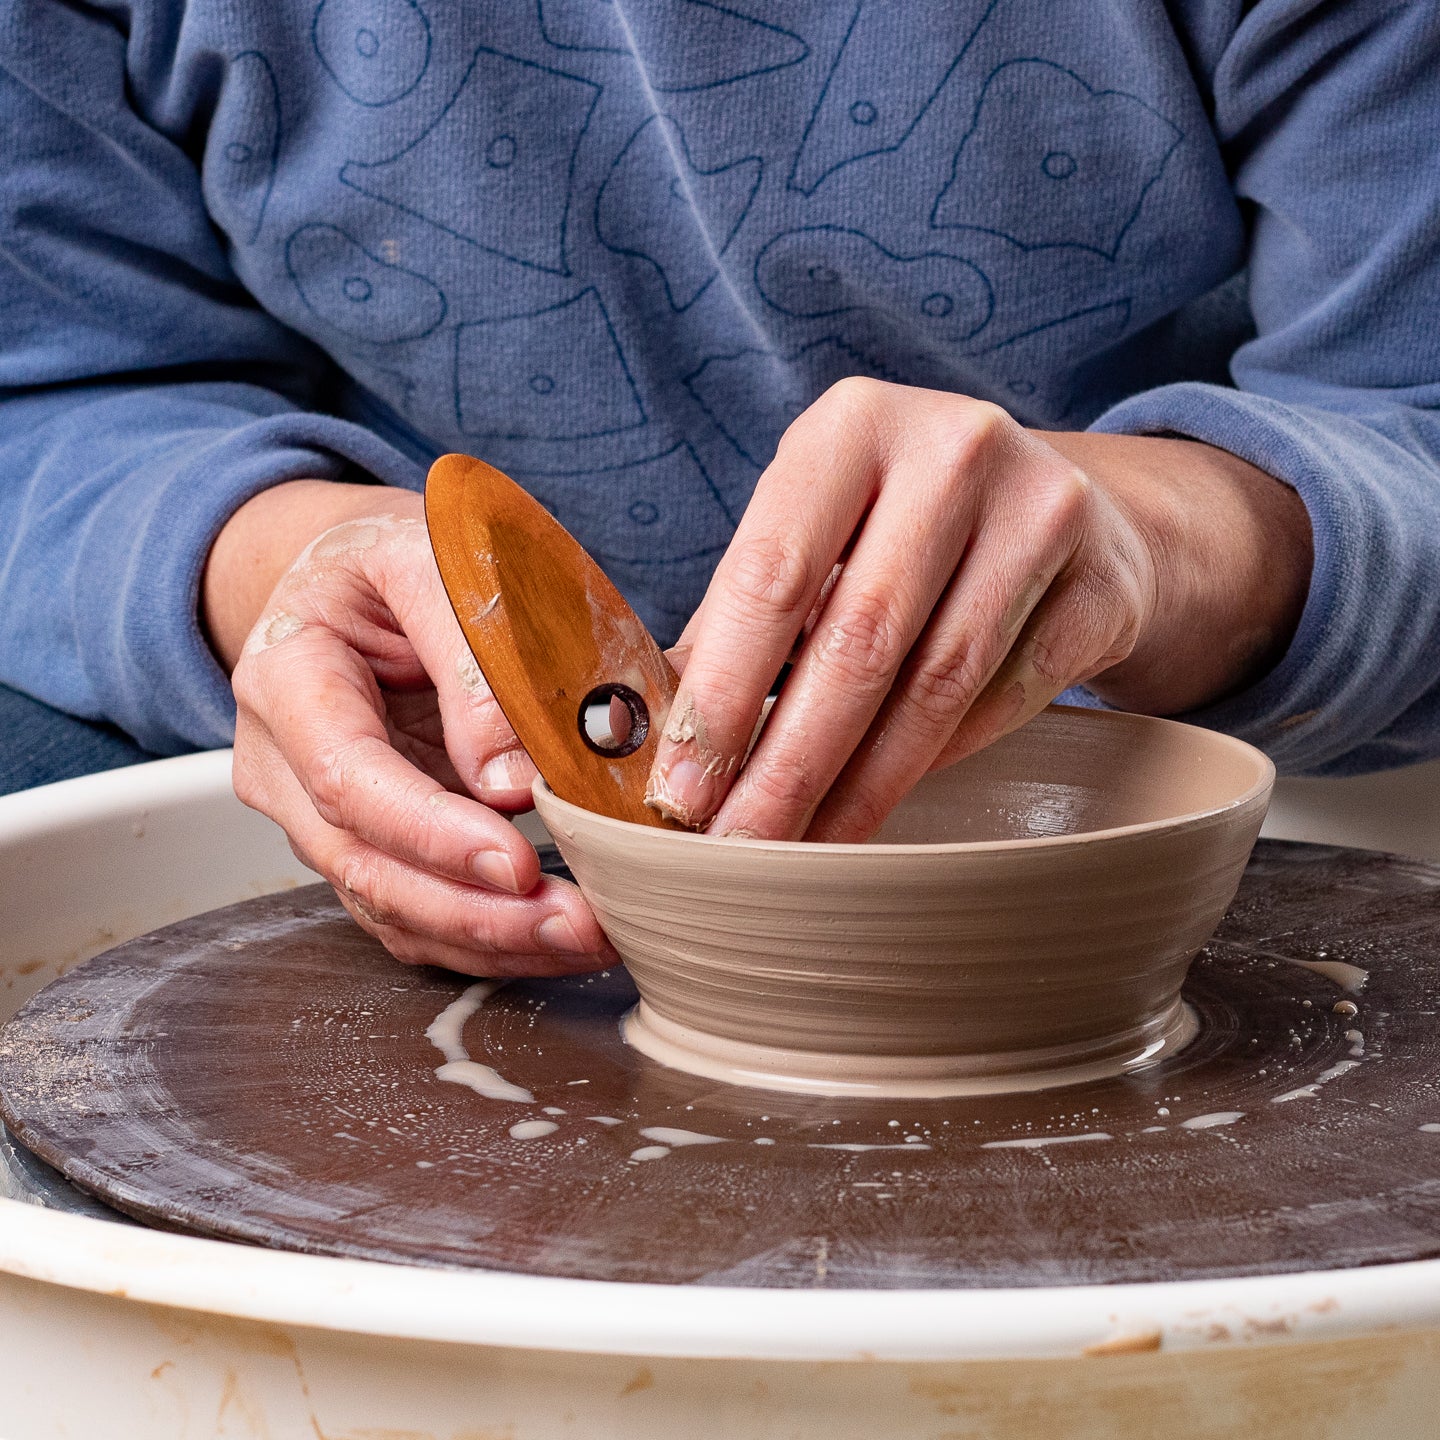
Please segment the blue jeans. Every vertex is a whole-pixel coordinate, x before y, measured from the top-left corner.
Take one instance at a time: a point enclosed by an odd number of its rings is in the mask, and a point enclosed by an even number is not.
[[[0,795],[68,778],[129,765],[157,758],[116,728],[75,718],[0,684]]]

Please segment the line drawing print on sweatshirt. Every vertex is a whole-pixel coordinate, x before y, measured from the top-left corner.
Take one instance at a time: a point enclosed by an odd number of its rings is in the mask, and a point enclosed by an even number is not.
[[[377,108],[392,104],[408,95],[422,80],[430,61],[432,39],[429,19],[415,0],[319,0],[311,22],[311,42],[327,74],[350,99],[363,106]]]
[[[651,88],[660,93],[698,92],[798,65],[810,55],[809,46],[794,32],[707,0],[628,0],[627,9],[635,15],[637,30],[658,40],[637,58]],[[627,55],[633,54],[628,29],[611,0],[537,0],[538,23],[545,41],[558,50]]]
[[[372,162],[348,160],[338,173],[342,183],[435,226],[457,238],[528,267],[569,276],[565,242],[576,157],[603,87],[579,77],[480,45],[451,99],[419,136],[390,157]],[[474,155],[480,163],[457,164],[457,157]]]
[[[647,119],[625,144],[598,191],[595,203],[595,229],[600,241],[612,251],[647,261],[660,275],[671,310],[687,310],[717,276],[719,262],[743,222],[761,182],[764,164],[759,156],[749,156],[707,169],[694,162],[682,129],[672,118],[662,115]],[[713,237],[706,227],[707,219],[713,227]]]

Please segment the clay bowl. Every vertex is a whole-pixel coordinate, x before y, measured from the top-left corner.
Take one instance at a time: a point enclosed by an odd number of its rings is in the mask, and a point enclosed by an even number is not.
[[[1176,722],[1113,712],[1054,707],[977,755],[925,778],[867,844],[831,845],[714,838],[615,821],[567,803],[536,782],[536,807],[639,989],[641,1002],[626,1020],[626,1039],[662,1063],[739,1084],[826,1094],[940,1095],[1045,1088],[1143,1067],[1188,1041],[1195,1024],[1179,993],[1188,967],[1231,902],[1268,805],[1275,770],[1265,755],[1237,739]]]

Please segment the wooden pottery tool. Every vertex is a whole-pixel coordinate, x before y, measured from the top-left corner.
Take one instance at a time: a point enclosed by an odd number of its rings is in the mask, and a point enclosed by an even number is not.
[[[502,472],[475,458],[452,453],[437,460],[428,474],[425,501],[428,530],[442,580],[470,649],[506,717],[552,791],[580,807],[618,819],[658,827],[681,828],[643,803],[650,765],[677,686],[677,676],[643,624],[588,553],[542,505]],[[606,713],[623,723],[605,727]]]

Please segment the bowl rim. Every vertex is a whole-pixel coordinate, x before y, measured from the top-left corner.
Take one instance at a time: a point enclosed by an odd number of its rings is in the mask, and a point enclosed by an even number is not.
[[[688,844],[737,850],[875,857],[879,855],[912,858],[922,856],[960,854],[1001,854],[1079,846],[1143,835],[1159,835],[1213,821],[1246,808],[1272,791],[1276,776],[1275,764],[1262,750],[1235,736],[1174,719],[1097,707],[1050,705],[1040,714],[1051,713],[1115,717],[1144,726],[1166,726],[1199,732],[1218,744],[1259,761],[1260,777],[1241,794],[1217,806],[1159,819],[1068,834],[993,840],[952,841],[928,843],[818,842],[723,836],[643,825],[590,811],[555,794],[541,775],[532,783],[532,795],[543,820],[542,799],[559,810],[605,828],[636,836],[661,836]]]

